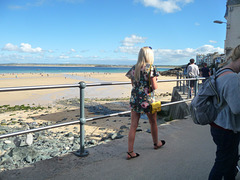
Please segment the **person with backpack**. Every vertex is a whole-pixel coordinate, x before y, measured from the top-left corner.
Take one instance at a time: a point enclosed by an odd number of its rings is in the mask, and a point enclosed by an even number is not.
[[[209,175],[209,180],[220,180],[223,178],[229,180],[234,180],[237,173],[237,168],[236,168],[239,158],[239,151],[240,129],[240,67],[240,44],[233,51],[231,57],[228,61],[228,65],[227,65],[215,73],[222,72],[217,76],[216,83],[216,88],[219,95],[219,103],[215,103],[218,108],[218,114],[215,120],[211,124],[211,133],[213,140],[217,147],[215,163],[214,164]]]

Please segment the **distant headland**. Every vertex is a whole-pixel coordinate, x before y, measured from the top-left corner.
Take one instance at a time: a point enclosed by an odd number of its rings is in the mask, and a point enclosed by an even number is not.
[[[28,63],[24,64],[26,63],[9,63],[7,64],[0,64],[0,66],[36,66],[53,67],[130,67],[133,65],[115,65],[99,64],[48,64]],[[157,67],[166,68],[174,69],[175,68],[181,67],[181,65],[158,65],[156,64]]]

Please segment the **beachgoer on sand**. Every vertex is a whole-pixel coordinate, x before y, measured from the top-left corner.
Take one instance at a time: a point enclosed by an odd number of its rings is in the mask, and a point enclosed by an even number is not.
[[[220,103],[216,105],[221,109],[216,119],[211,125],[211,133],[213,140],[217,147],[215,162],[209,176],[209,180],[223,179],[235,179],[237,172],[237,163],[239,159],[239,154],[240,126],[240,73],[240,44],[233,50],[231,57],[223,68],[224,69],[230,69],[220,75],[216,80],[216,84],[218,93],[220,98]]]
[[[145,113],[148,117],[151,128],[151,133],[155,150],[161,147],[165,144],[165,141],[163,140],[158,141],[157,113],[151,114],[150,111],[150,106],[148,96],[149,93],[153,94],[150,96],[154,97],[154,90],[158,89],[157,82],[157,77],[159,74],[155,66],[152,65],[154,61],[154,56],[153,51],[151,47],[144,47],[140,49],[137,63],[127,72],[126,76],[131,80],[132,84],[132,88],[130,101],[131,115],[131,124],[128,137],[128,146],[127,159],[131,159],[139,156],[139,154],[134,152],[134,142],[137,128],[141,113]],[[151,82],[149,84],[149,77]],[[151,88],[150,86],[151,83]]]

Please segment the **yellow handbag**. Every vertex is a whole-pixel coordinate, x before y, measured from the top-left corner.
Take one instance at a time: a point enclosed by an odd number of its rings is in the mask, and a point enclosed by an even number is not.
[[[153,115],[155,113],[161,111],[161,101],[156,101],[158,102],[151,103],[150,106],[150,110]]]
[[[161,101],[153,102],[150,101],[149,104],[150,102],[150,112],[153,114],[157,112],[161,111]],[[149,75],[149,90],[151,86],[151,83],[150,74]],[[149,93],[149,96],[151,100],[151,93]],[[150,66],[150,71],[151,73],[151,64]]]

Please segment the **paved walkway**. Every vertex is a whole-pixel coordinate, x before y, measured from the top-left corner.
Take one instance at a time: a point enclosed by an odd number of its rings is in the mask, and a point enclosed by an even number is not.
[[[189,116],[185,119],[171,121],[171,123],[159,126],[159,137],[166,140],[166,144],[163,148],[156,150],[153,149],[151,135],[145,132],[138,132],[136,136],[135,149],[136,152],[140,153],[140,157],[130,160],[126,160],[127,142],[127,137],[109,142],[110,143],[87,149],[90,151],[89,156],[82,158],[77,157],[72,154],[68,154],[60,158],[55,158],[35,163],[32,167],[16,170],[4,172],[0,174],[0,179],[5,180],[17,179],[20,180],[74,180],[80,179],[89,180],[95,179],[102,180],[139,180],[144,179],[153,180],[157,179],[164,180],[206,180],[213,163],[215,154],[215,146],[212,141],[209,130],[209,126],[199,126],[194,124]]]

